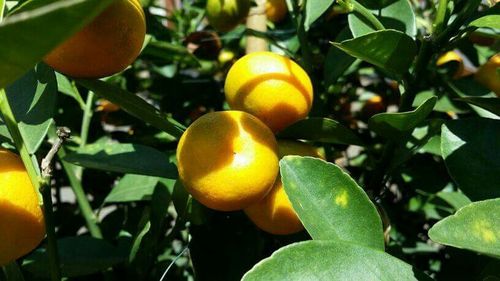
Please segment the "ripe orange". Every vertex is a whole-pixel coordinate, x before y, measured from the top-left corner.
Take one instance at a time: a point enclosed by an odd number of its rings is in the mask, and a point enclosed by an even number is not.
[[[458,79],[466,75],[463,58],[456,52],[454,51],[448,51],[448,52],[444,54],[439,57],[436,63],[437,66],[443,66],[447,64],[454,63],[456,67],[455,73],[454,73],[453,77],[454,79]]]
[[[206,8],[207,17],[211,25],[217,30],[223,32],[227,32],[233,29],[244,19],[248,16],[250,9],[251,4],[249,0],[208,0]]]
[[[283,235],[292,234],[300,231],[304,228],[292,206],[291,202],[285,192],[280,176],[279,175],[270,193],[261,201],[249,207],[244,210],[248,217],[261,229],[272,234],[279,235]],[[279,154],[280,158],[289,155],[310,156],[324,159],[323,155],[319,152],[317,148],[301,142],[279,140],[278,144],[279,146]]]
[[[121,0],[115,2],[89,24],[58,47],[45,57],[44,61],[58,72],[74,77],[81,78],[99,78],[115,74],[123,70],[135,60],[139,54],[144,40],[146,31],[145,16],[141,6],[139,0]]]
[[[498,96],[500,97],[500,54],[496,54],[488,60],[485,64],[481,66],[475,74],[475,79],[481,84],[492,91]]]
[[[225,93],[227,102],[232,109],[245,111],[258,117],[275,132],[279,131],[307,116],[311,108],[313,100],[313,89],[311,81],[306,72],[297,64],[288,58],[271,52],[256,52],[247,55],[238,60],[231,68],[228,73],[225,84]]]
[[[288,8],[285,0],[267,0],[266,3],[266,13],[268,20],[273,21],[271,22],[277,23],[281,21],[286,17],[288,10]]]
[[[269,192],[276,178],[279,168],[278,164],[277,143],[273,133],[260,121],[255,117],[247,113],[239,111],[226,111],[209,113],[197,119],[185,132],[181,138],[177,150],[177,154],[179,177],[181,181],[192,196],[207,207],[222,211],[231,211],[243,209],[260,200]]]
[[[4,149],[0,149],[0,266],[13,261],[25,255],[34,249],[43,239],[45,235],[44,219],[42,210],[39,205],[38,195],[33,186],[22,162],[18,156]]]

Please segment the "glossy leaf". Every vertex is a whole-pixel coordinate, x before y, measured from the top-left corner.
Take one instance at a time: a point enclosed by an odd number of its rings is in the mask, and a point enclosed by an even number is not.
[[[409,36],[399,31],[393,30],[383,30],[381,31],[373,32],[356,38],[338,43],[333,42],[332,44],[350,55],[375,65],[395,74],[400,75],[408,70],[416,54],[416,45],[413,39]]]
[[[468,25],[480,28],[485,28],[500,29],[500,15],[496,15],[495,14],[491,15],[487,15],[477,19],[473,21]]]
[[[327,54],[325,63],[324,76],[326,85],[331,85],[337,82],[338,78],[340,78],[347,70],[356,60],[355,58],[351,56],[340,50],[334,46],[331,46]],[[335,42],[339,42],[353,38],[352,34],[348,28],[344,28],[340,33],[335,40]]]
[[[500,129],[500,120],[496,120],[483,118],[454,120],[447,122],[442,128],[441,141],[441,148],[443,157],[448,170],[451,176],[457,183],[461,190],[473,201],[478,200],[500,197],[499,179],[500,171]]]
[[[68,237],[58,240],[58,247],[62,273],[66,277],[74,277],[86,275],[99,272],[119,263],[126,261],[126,257],[114,246],[103,240],[93,238],[86,236],[80,236],[76,237]],[[49,263],[45,248],[42,247],[34,252],[25,259],[23,265],[23,269],[37,276],[50,278]]]
[[[68,154],[63,160],[79,166],[113,172],[136,174],[169,178],[173,179],[177,177],[177,170],[174,164],[171,163],[165,154],[153,148],[141,145],[135,144],[105,143],[96,143],[84,147],[73,153]]]
[[[401,31],[414,38],[417,33],[415,15],[409,1],[407,0],[398,0],[383,8],[372,11],[378,18],[383,25],[388,29],[392,29]],[[366,22],[363,17],[356,13],[350,13],[348,17],[349,27],[355,37],[357,37],[376,31],[370,23]]]
[[[105,203],[120,202],[127,202],[148,200],[150,199],[155,187],[159,181],[158,177],[145,176],[141,175],[127,174],[116,184],[108,195],[105,199]]]
[[[315,0],[311,1],[307,1],[306,4],[305,19],[304,26],[306,31],[309,30],[310,26],[336,1],[334,0]]]
[[[458,99],[460,100],[487,110],[497,115],[498,116],[500,116],[500,99],[498,98],[493,98],[473,97],[466,97]]]
[[[38,64],[35,68],[6,88],[8,98],[17,122],[20,131],[29,153],[34,154],[44,139],[53,120],[52,120],[55,110],[57,91],[57,83],[54,71],[44,64]]]
[[[432,97],[424,102],[423,104],[413,111],[398,113],[383,113],[375,115],[369,119],[368,125],[370,129],[377,133],[379,135],[389,138],[396,139],[409,132],[419,125],[432,111],[436,103],[437,99],[436,97]]]
[[[346,144],[363,145],[363,143],[353,131],[334,120],[325,118],[311,118],[302,120],[290,126],[278,134],[279,137],[286,138],[300,139],[327,143]]]
[[[443,200],[451,206],[456,210],[457,210],[471,203],[471,200],[461,192],[445,192],[441,191],[443,192],[438,192],[436,195],[437,197]]]
[[[0,88],[4,88],[26,73],[48,53],[66,39],[79,30],[93,19],[97,15],[107,7],[113,0],[67,0],[65,1],[55,1],[40,8],[24,12],[20,11],[16,14],[6,18],[0,25],[0,36],[2,42],[0,45]],[[45,0],[34,0],[36,1],[41,3]]]
[[[286,246],[273,253],[271,257],[263,260],[244,275],[242,281],[257,281],[264,280],[268,281],[331,280],[368,280],[377,281],[429,280],[429,278],[415,272],[410,265],[384,252],[354,244],[334,240],[328,241],[320,241],[315,240],[297,243]]]
[[[500,258],[500,222],[498,218],[500,218],[500,199],[496,199],[474,202],[458,210],[456,214],[445,218],[434,225],[429,231],[429,237],[435,242],[459,248],[466,249],[486,254],[495,256]]]
[[[355,243],[380,250],[384,250],[384,241],[381,220],[374,205],[363,190],[356,183],[352,178],[336,165],[317,159],[308,157],[288,156],[280,160],[280,170],[285,190],[296,212],[310,235],[316,240],[325,240],[338,239]]]
[[[163,131],[179,139],[185,129],[183,125],[174,120],[136,95],[111,84],[98,80],[76,80],[79,84],[94,92],[98,95],[121,107],[125,111],[131,115],[150,124]]]

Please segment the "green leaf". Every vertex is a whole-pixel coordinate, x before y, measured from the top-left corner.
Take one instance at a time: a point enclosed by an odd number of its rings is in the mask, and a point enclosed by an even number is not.
[[[366,8],[375,10],[378,9],[382,9],[388,5],[398,0],[358,0],[359,3],[366,7]]]
[[[320,241],[315,240],[297,243],[286,246],[274,252],[272,256],[260,262],[244,275],[242,281],[253,281],[262,280],[271,281],[320,280],[366,280],[377,281],[429,280],[429,278],[414,271],[410,265],[384,252],[353,244],[334,240],[328,241]]]
[[[443,157],[448,170],[451,176],[457,183],[461,190],[473,201],[486,199],[500,197],[499,179],[500,171],[500,121],[486,118],[473,118],[469,119],[453,120],[444,124],[442,128],[441,140],[441,148]]]
[[[436,194],[438,198],[442,199],[456,210],[457,210],[471,203],[472,201],[466,196],[463,193],[459,192],[447,192],[441,191]]]
[[[306,31],[309,30],[310,26],[336,1],[334,0],[312,0],[306,2],[305,15],[305,19],[304,26]]]
[[[345,144],[364,145],[361,140],[353,131],[334,120],[325,118],[308,118],[310,119],[301,120],[282,131],[278,135],[279,137],[284,138],[300,139],[328,143]]]
[[[329,50],[325,61],[324,74],[325,83],[329,86],[337,82],[338,78],[340,78],[347,70],[356,60],[356,59],[335,47],[336,46],[331,46]],[[335,40],[335,42],[340,42],[345,40],[352,39],[353,37],[349,29],[346,26],[339,34]]]
[[[473,97],[465,97],[458,100],[463,101],[473,105],[475,105],[482,108],[487,110],[497,115],[498,116],[500,116],[500,99],[498,98],[493,98]]]
[[[75,81],[79,84],[94,92],[98,95],[121,107],[125,111],[131,115],[150,124],[159,129],[175,137],[180,138],[185,129],[185,127],[148,103],[136,95],[111,84],[98,80],[86,80],[80,79]]]
[[[397,75],[400,75],[408,70],[416,54],[417,48],[414,40],[409,36],[399,31],[393,30],[383,30],[381,31],[373,32],[353,39],[344,41],[340,43],[333,42],[332,44],[338,48],[352,56],[373,64]]]
[[[71,97],[77,101],[80,106],[81,110],[85,110],[85,102],[76,88],[76,86],[73,86],[69,79],[65,76],[59,73],[56,73],[56,78],[58,87],[58,91],[62,93]]]
[[[84,146],[76,152],[68,154],[63,160],[79,166],[113,172],[135,174],[169,178],[173,179],[177,177],[177,170],[174,164],[171,163],[165,154],[153,148],[137,144],[105,143],[98,143]]]
[[[105,199],[104,202],[107,203],[117,203],[137,201],[150,200],[153,193],[155,187],[159,181],[158,177],[145,176],[141,175],[127,174],[117,183]]]
[[[383,8],[372,11],[378,18],[383,25],[388,29],[393,29],[401,31],[414,38],[417,33],[415,15],[409,1],[407,0],[398,0]],[[350,13],[348,17],[349,27],[355,37],[357,37],[376,31],[363,17],[356,13]]]
[[[11,141],[11,137],[9,132],[5,124],[3,122],[1,114],[0,117],[0,144],[3,140],[4,141],[10,142]]]
[[[99,272],[119,263],[126,261],[126,257],[114,246],[103,240],[85,236],[80,236],[76,237],[68,237],[57,240],[61,267],[63,276],[68,277],[74,277],[92,274]],[[37,276],[48,278],[50,277],[49,264],[48,257],[45,248],[42,247],[31,254],[25,259],[22,266],[24,270],[29,272]]]
[[[114,0],[66,0],[64,1],[55,1],[37,9],[24,12],[20,12],[5,19],[0,25],[0,38],[2,38],[0,46],[0,88],[4,88],[16,80],[27,72],[47,54],[61,43],[87,24],[110,4]],[[33,0],[42,3],[45,0]],[[40,34],[43,34],[43,40],[41,40]]]
[[[429,231],[429,237],[435,242],[463,249],[466,249],[486,254],[495,256],[500,258],[500,221],[497,219],[500,218],[500,199],[496,199],[474,202],[458,210],[456,214],[445,218],[434,225]]]
[[[34,154],[37,150],[43,141],[53,120],[52,118],[55,110],[57,91],[57,83],[54,71],[44,64],[38,64],[37,66],[22,77],[6,88],[8,98],[20,130],[23,139],[30,154]]]
[[[393,139],[397,139],[411,131],[427,118],[426,117],[432,112],[438,98],[432,96],[416,109],[414,111],[398,113],[385,113],[377,114],[371,117],[368,122],[369,128],[379,135],[382,136]]]
[[[485,28],[500,29],[500,15],[486,15],[469,23],[469,26],[474,26],[480,28]]]
[[[307,157],[287,156],[280,161],[280,170],[284,187],[294,209],[310,235],[316,240],[325,240],[338,239],[355,243],[380,250],[384,250],[384,240],[381,220],[374,205],[363,190],[358,186],[354,180],[337,166],[319,159]]]

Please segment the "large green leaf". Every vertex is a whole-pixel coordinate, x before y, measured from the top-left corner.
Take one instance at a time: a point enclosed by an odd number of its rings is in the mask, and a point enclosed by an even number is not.
[[[17,122],[20,131],[29,153],[34,154],[43,141],[50,126],[55,109],[57,90],[57,83],[54,71],[44,64],[38,64],[37,66],[22,77],[6,88],[8,98]]]
[[[177,177],[177,170],[174,164],[170,162],[168,157],[163,153],[153,148],[142,145],[136,144],[106,143],[96,143],[84,147],[73,153],[67,155],[64,160],[73,164],[89,168],[115,172],[145,175],[168,178],[173,179]]]
[[[474,97],[466,97],[458,99],[460,100],[487,110],[499,116],[500,116],[500,99],[498,98]]]
[[[414,271],[410,265],[384,252],[377,250],[341,241],[315,241],[298,242],[275,251],[272,256],[260,262],[244,275],[242,281],[282,281],[331,280],[356,281],[361,280],[382,281],[428,280],[429,278]]]
[[[416,109],[414,111],[398,113],[385,113],[377,114],[371,117],[368,122],[369,128],[381,136],[389,138],[396,139],[409,132],[419,125],[432,111],[436,103],[437,99],[436,97],[431,97]]]
[[[105,199],[105,203],[120,203],[138,201],[150,200],[153,193],[157,184],[161,181],[165,184],[172,190],[175,182],[176,181],[167,179],[161,179],[157,177],[145,176],[141,175],[127,174],[114,186],[112,190]]]
[[[306,31],[309,30],[310,26],[332,5],[335,1],[336,0],[310,0],[306,1],[305,19],[304,26]]]
[[[327,54],[325,62],[324,71],[324,79],[327,86],[331,85],[337,82],[338,78],[340,78],[347,70],[356,60],[355,58],[351,56],[340,50],[334,46],[331,46]],[[346,26],[339,34],[335,40],[335,42],[340,42],[345,40],[352,39],[353,37],[349,29]]]
[[[500,258],[500,198],[476,202],[470,204],[458,210],[456,214],[445,218],[434,225],[429,231],[429,237],[435,242],[459,248],[472,250],[478,252],[495,256]]]
[[[496,120],[484,118],[473,118],[471,119],[452,120],[443,125],[441,137],[441,148],[443,157],[448,170],[451,176],[457,183],[461,190],[473,201],[492,198],[500,197],[500,183],[499,179],[500,171],[500,120]]]
[[[307,157],[287,156],[280,161],[280,170],[285,190],[292,204],[300,219],[311,236],[316,240],[325,240],[338,239],[352,242],[380,250],[384,250],[384,240],[381,220],[374,205],[363,190],[358,186],[354,180],[337,166],[319,159]]]
[[[392,30],[384,30],[374,32],[352,39],[344,41],[340,43],[333,42],[332,44],[352,56],[368,62],[388,71],[396,75],[400,75],[407,71],[415,57],[417,48],[415,42],[411,37],[400,31]]]
[[[380,10],[373,10],[373,12],[387,29],[393,29],[401,31],[414,38],[417,33],[415,15],[409,1],[407,0],[398,0]],[[348,17],[349,26],[355,38],[377,30],[368,22],[361,16],[357,13],[350,13]]]
[[[44,57],[48,53],[62,42],[80,29],[88,23],[109,5],[114,0],[67,0],[63,1],[56,1],[40,8],[18,13],[5,19],[0,25],[0,36],[2,42],[0,45],[0,88],[3,88],[16,80],[24,74]],[[45,0],[35,0],[34,1],[42,2]]]
[[[334,120],[325,118],[311,118],[299,121],[279,133],[278,137],[299,139],[329,143],[346,144],[363,145],[363,143],[357,135],[353,131]]]
[[[183,125],[177,122],[136,95],[111,84],[98,80],[83,80],[81,79],[76,81],[83,86],[115,104],[119,105],[123,110],[135,117],[146,122],[167,133],[179,139],[185,129]]]
[[[126,256],[114,246],[103,240],[85,236],[67,237],[57,241],[62,273],[66,277],[74,277],[92,274],[107,269],[112,266],[126,261]],[[24,260],[23,269],[37,276],[48,278],[50,277],[49,262],[45,248],[40,248],[31,254]]]
[[[500,29],[500,15],[487,15],[473,21],[468,25],[470,26],[474,26],[480,28],[487,28]]]

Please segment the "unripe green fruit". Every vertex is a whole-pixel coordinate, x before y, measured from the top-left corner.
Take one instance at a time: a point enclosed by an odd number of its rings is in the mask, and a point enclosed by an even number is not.
[[[230,31],[238,25],[244,18],[248,16],[251,4],[249,0],[208,0],[206,9],[207,11],[207,16],[210,23],[213,27],[219,31],[224,32]]]

